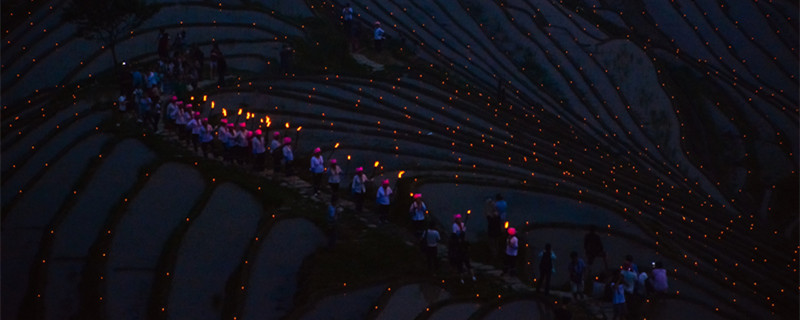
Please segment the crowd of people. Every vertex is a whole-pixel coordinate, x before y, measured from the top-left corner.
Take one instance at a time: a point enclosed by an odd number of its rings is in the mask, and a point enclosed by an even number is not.
[[[217,78],[217,85],[223,85],[227,64],[217,42],[213,43],[209,56],[207,73],[204,54],[197,45],[187,46],[185,30],[177,33],[173,42],[165,30],[160,29],[158,41],[158,63],[145,71],[135,68],[125,68],[121,83],[122,94],[118,100],[120,111],[134,110],[138,121],[157,129],[163,116],[163,128],[202,156],[220,158],[227,163],[250,167],[258,173],[271,168],[275,174],[294,175],[295,157],[292,138],[278,130],[268,132],[259,128],[251,128],[237,117],[223,117],[212,121],[203,116],[202,102],[182,98],[204,78]],[[604,295],[608,296],[614,307],[614,319],[626,317],[629,302],[634,310],[642,297],[667,291],[667,272],[660,262],[654,262],[651,271],[640,270],[629,254],[619,268],[613,269],[609,267],[602,241],[592,226],[584,239],[585,262],[575,250],[571,252],[568,266],[569,286],[575,300],[586,299],[586,279],[593,279],[594,284],[603,278]],[[521,243],[515,228],[508,226],[508,204],[500,193],[485,200],[486,233],[490,242],[491,254],[498,259],[502,253],[502,275],[516,276]],[[439,272],[439,244],[444,238],[438,229],[438,224],[430,215],[421,194],[415,193],[407,212],[410,223],[431,272]],[[327,178],[327,188],[331,194],[326,218],[332,225],[336,223],[339,212],[340,184],[348,179],[336,159],[324,160],[321,148],[314,148],[309,161],[312,190],[317,197],[324,188],[323,181]],[[454,214],[447,243],[447,258],[452,270],[463,284],[466,280],[477,281],[471,265],[466,219],[461,214]],[[556,271],[556,254],[552,245],[548,242],[536,257],[539,265],[535,291],[549,294],[552,276]],[[373,180],[364,171],[363,167],[357,167],[349,185],[349,190],[356,212],[362,213]],[[388,223],[395,197],[389,180],[384,180],[374,190],[375,208],[380,223]],[[347,35],[352,35],[358,27],[353,22],[353,11],[349,4],[341,11]],[[385,34],[377,21],[374,25],[374,45],[377,52],[382,50]],[[288,67],[292,50],[287,44],[280,55],[287,63],[282,72],[290,72]],[[600,259],[604,262],[602,272],[596,275],[591,273],[594,262]],[[335,242],[335,234],[330,241],[332,246]]]

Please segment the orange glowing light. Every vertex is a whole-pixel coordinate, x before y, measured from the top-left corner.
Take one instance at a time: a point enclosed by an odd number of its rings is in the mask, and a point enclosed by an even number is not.
[[[204,102],[207,101],[207,95],[205,95],[204,94],[203,99]]]
[[[374,167],[377,168],[379,166],[380,162],[379,161],[375,161],[374,163]]]
[[[402,177],[405,173],[404,169],[403,171],[399,171],[398,174],[398,179],[402,178]]]
[[[243,110],[244,109],[239,108],[241,109],[238,109],[238,111],[237,115],[240,116],[242,114]]]
[[[509,225],[509,223],[507,220],[504,225],[504,228],[507,229],[508,229]]]
[[[286,122],[285,124],[285,128],[287,128],[287,130],[290,126],[289,122]]]
[[[265,122],[267,127],[270,127],[271,123],[271,120],[269,116],[265,116],[264,121]]]
[[[227,117],[227,111],[224,107],[222,110],[222,113],[223,117]]]
[[[297,131],[299,132],[302,128],[302,126],[298,126],[296,130]]]
[[[337,142],[334,147],[334,149],[338,148],[340,144],[341,143]]]
[[[351,160],[351,156],[349,155],[347,155],[347,160]]]

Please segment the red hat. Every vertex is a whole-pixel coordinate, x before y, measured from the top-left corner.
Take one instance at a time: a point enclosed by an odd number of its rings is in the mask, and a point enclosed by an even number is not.
[[[363,167],[358,167],[354,170],[357,172],[363,172]]]
[[[228,128],[233,128],[234,126],[234,124],[230,123],[229,123],[225,126]]]
[[[177,99],[177,96],[172,96],[171,100],[173,101],[177,101],[178,97]]]
[[[251,131],[247,131],[246,135],[246,139],[247,137],[248,139],[253,137],[253,132]]]
[[[228,120],[224,118],[220,120],[220,123],[227,124],[228,122]]]
[[[190,108],[194,105],[191,104],[188,104],[187,103],[186,108]]]
[[[385,185],[389,185],[390,183],[391,182],[387,179],[383,181],[382,184]]]
[[[455,214],[453,217],[453,219],[460,219],[462,218],[461,214]]]
[[[337,162],[337,160],[335,159],[331,159],[330,162],[332,164],[336,164]]]
[[[181,101],[177,101],[176,103],[177,105],[181,105],[185,102]]]
[[[321,151],[322,150],[318,147],[313,150],[313,151],[316,155],[316,153],[320,153]]]
[[[203,117],[202,122],[207,123],[208,122],[208,118],[204,118]]]
[[[195,118],[199,118],[201,114],[199,113],[201,112],[195,112],[194,115]]]
[[[239,126],[240,128],[244,128],[246,127],[246,123],[245,122],[241,122],[240,124],[239,122]]]
[[[276,137],[280,136],[280,132],[278,131],[274,131],[273,134],[274,137]]]
[[[260,129],[258,129],[255,131],[255,135],[260,135],[258,136],[262,135],[262,130]]]
[[[509,235],[515,235],[516,233],[516,229],[512,227],[513,228],[508,228],[507,232],[508,232]]]
[[[421,199],[422,197],[423,196],[419,193],[415,194],[414,194],[413,198],[416,199]]]
[[[290,137],[286,137],[283,139],[283,143],[286,144],[291,143],[291,141],[292,141]]]

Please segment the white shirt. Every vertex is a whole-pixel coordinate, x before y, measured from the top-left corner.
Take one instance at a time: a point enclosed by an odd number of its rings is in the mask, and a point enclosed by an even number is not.
[[[255,137],[251,140],[252,148],[252,153],[257,154],[262,154],[266,152],[264,137],[259,136]]]
[[[358,193],[362,194],[366,192],[366,187],[365,183],[367,179],[367,177],[362,173],[358,174],[357,174],[353,177],[352,186],[352,192],[354,193]]]
[[[239,134],[237,137],[237,146],[242,147],[247,147],[249,146],[249,142],[247,138],[247,130],[241,130],[240,132],[239,130]]]
[[[200,134],[201,142],[205,143],[210,142],[213,140],[213,128],[208,124],[204,124],[206,125],[201,125],[201,130]]]
[[[290,144],[289,146],[288,144],[284,146],[282,150],[283,156],[286,161],[293,161],[293,154]]]
[[[270,153],[274,153],[275,151],[276,150],[280,148],[281,144],[281,142],[277,139],[273,139],[271,140],[270,149]]]
[[[425,202],[419,202],[419,205],[416,201],[411,204],[409,211],[410,212],[412,216],[411,217],[412,221],[421,221],[425,219],[425,213],[427,209],[425,204],[423,203]]]
[[[169,119],[175,120],[178,114],[178,109],[175,103],[171,102],[167,105],[167,112]]]
[[[463,221],[459,223],[455,222],[452,225],[452,230],[453,234],[457,235],[461,235],[461,234],[466,232],[466,227]]]
[[[342,168],[337,165],[338,166],[333,166],[329,168],[328,173],[329,175],[328,182],[331,183],[339,184],[341,182]]]
[[[388,186],[384,187],[382,186],[378,188],[378,189],[376,197],[376,202],[381,205],[389,205],[390,203],[390,197],[393,193],[392,189]]]
[[[506,253],[507,255],[512,256],[517,256],[518,252],[518,240],[516,236],[512,236],[511,238],[507,240]]]
[[[324,172],[324,162],[323,158],[320,154],[319,156],[312,156],[310,162],[310,170],[311,172],[316,174],[320,174]]]

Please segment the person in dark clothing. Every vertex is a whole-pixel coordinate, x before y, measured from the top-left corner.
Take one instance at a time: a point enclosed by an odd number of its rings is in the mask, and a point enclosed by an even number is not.
[[[218,57],[217,64],[217,70],[218,76],[217,85],[221,87],[224,86],[225,74],[227,70],[227,63],[225,58],[222,54]]]
[[[539,255],[539,260],[540,281],[537,286],[536,291],[539,292],[544,285],[544,291],[545,295],[549,295],[549,290],[552,274],[554,271],[554,260],[557,258],[551,248],[551,244],[547,243],[543,251]]]
[[[587,259],[587,263],[590,271],[595,258],[602,258],[604,265],[605,269],[603,270],[608,270],[608,264],[607,266],[606,256],[601,239],[595,232],[596,228],[593,224],[589,230],[584,239],[584,247]]]

